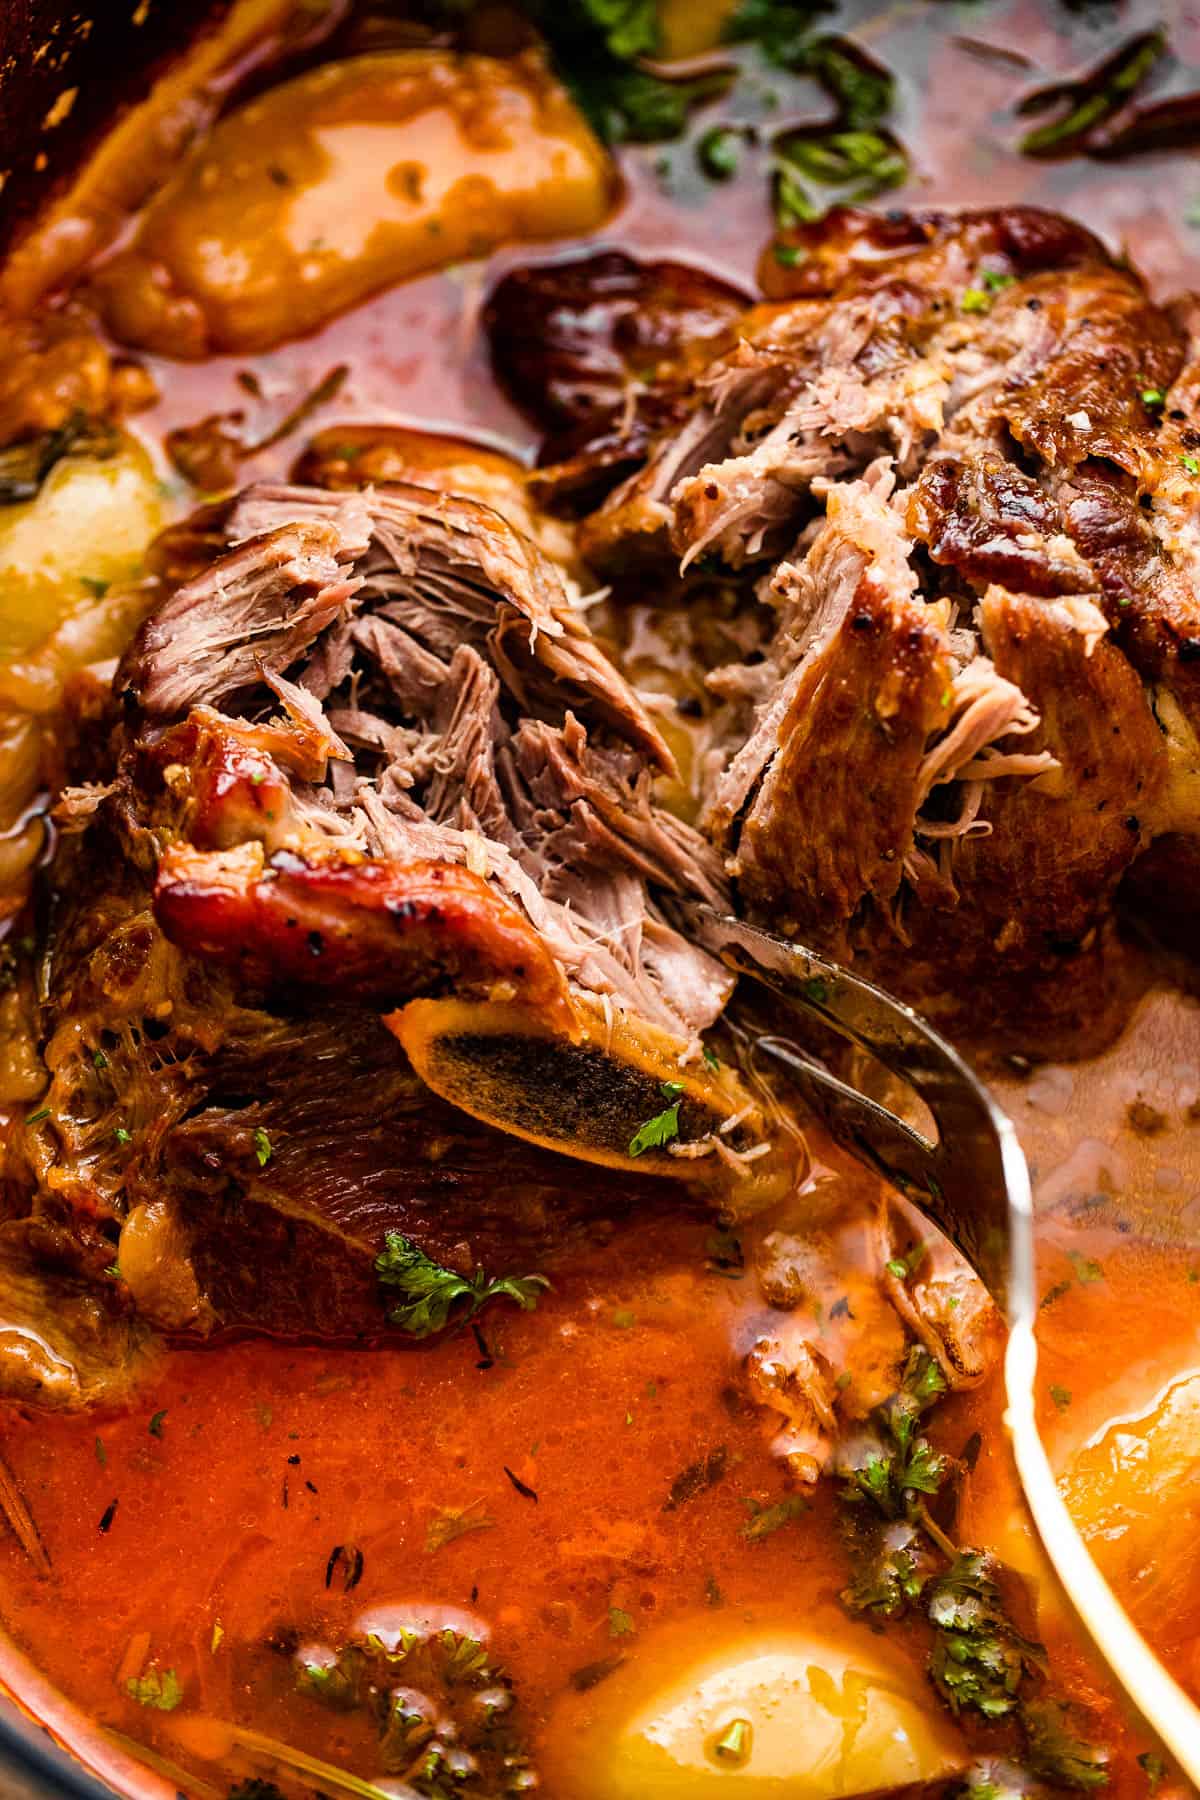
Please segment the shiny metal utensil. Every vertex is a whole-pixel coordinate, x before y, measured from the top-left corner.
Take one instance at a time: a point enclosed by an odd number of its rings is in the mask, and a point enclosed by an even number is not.
[[[688,934],[738,973],[750,978],[872,1056],[914,1091],[933,1117],[938,1134],[935,1141],[833,1073],[789,1037],[760,1038],[757,1046],[780,1062],[836,1141],[878,1172],[933,1221],[972,1265],[1007,1316],[1009,1330],[1005,1367],[1008,1430],[1022,1488],[1047,1556],[1084,1625],[1127,1695],[1191,1781],[1200,1784],[1200,1711],[1168,1673],[1135,1627],[1094,1562],[1061,1497],[1035,1421],[1034,1389],[1037,1361],[1033,1205],[1028,1168],[1012,1123],[959,1055],[911,1008],[836,963],[700,905],[682,912]]]

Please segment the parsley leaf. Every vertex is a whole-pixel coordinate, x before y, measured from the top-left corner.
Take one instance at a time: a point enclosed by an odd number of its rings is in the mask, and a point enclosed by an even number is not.
[[[256,1158],[259,1166],[264,1168],[271,1159],[273,1152],[269,1137],[265,1129],[260,1126],[254,1130],[254,1146]]]
[[[601,31],[606,48],[618,59],[630,60],[640,55],[654,55],[659,49],[658,13],[655,0],[575,0],[579,12]]]
[[[660,1148],[679,1137],[679,1106],[684,1091],[681,1083],[670,1081],[661,1084],[661,1092],[671,1103],[666,1109],[644,1122],[635,1133],[629,1144],[628,1154],[632,1157],[637,1157],[652,1149]]]
[[[426,1529],[425,1550],[430,1555],[458,1538],[471,1533],[495,1528],[496,1521],[481,1510],[483,1503],[480,1499],[463,1508],[447,1508],[437,1513],[430,1519]]]
[[[381,1285],[399,1289],[403,1299],[389,1312],[389,1321],[416,1337],[425,1337],[444,1328],[461,1301],[467,1303],[460,1311],[460,1323],[470,1319],[493,1299],[509,1298],[525,1311],[535,1310],[540,1292],[551,1286],[543,1275],[488,1278],[480,1267],[469,1278],[441,1266],[398,1232],[387,1232],[384,1251],[376,1258],[375,1267]]]
[[[762,1508],[752,1501],[753,1511],[741,1531],[741,1537],[752,1543],[759,1542],[810,1510],[810,1502],[802,1495],[792,1494],[771,1505]]]
[[[173,1669],[162,1671],[152,1667],[141,1675],[129,1678],[125,1684],[127,1693],[142,1706],[164,1711],[172,1711],[179,1706],[183,1698],[183,1689]]]
[[[1069,1730],[1070,1709],[1064,1702],[1048,1699],[1029,1703],[1022,1712],[1026,1738],[1026,1761],[1030,1772],[1056,1785],[1083,1791],[1104,1787],[1108,1783],[1107,1754],[1084,1743]]]
[[[850,1545],[855,1553],[856,1569],[852,1584],[841,1593],[842,1602],[851,1613],[860,1614],[869,1612],[887,1618],[899,1617],[920,1597],[935,1565],[930,1544],[917,1524],[903,1520],[878,1526],[868,1533],[859,1532]]]
[[[1008,1619],[994,1575],[995,1562],[983,1552],[962,1550],[945,1573],[926,1589],[927,1614],[937,1633],[930,1661],[930,1675],[939,1693],[956,1714],[968,1707],[990,1720],[1006,1716],[1016,1710],[1018,1689],[1028,1668],[1039,1666],[1042,1648],[1020,1637]]]

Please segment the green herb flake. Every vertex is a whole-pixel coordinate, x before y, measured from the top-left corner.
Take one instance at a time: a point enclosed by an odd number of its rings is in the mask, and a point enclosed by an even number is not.
[[[682,1082],[668,1081],[661,1084],[661,1093],[670,1103],[666,1108],[643,1123],[631,1139],[628,1149],[628,1155],[637,1158],[649,1150],[661,1148],[679,1137],[679,1108],[684,1089]]]
[[[612,1323],[620,1329],[625,1330],[633,1328],[637,1322],[636,1314],[632,1311],[627,1309],[617,1309],[612,1316]]]
[[[462,1321],[470,1320],[494,1299],[509,1298],[525,1311],[535,1310],[541,1293],[551,1286],[542,1275],[488,1278],[480,1267],[469,1278],[439,1265],[398,1232],[387,1232],[384,1251],[376,1258],[375,1267],[380,1284],[400,1290],[401,1300],[389,1313],[389,1321],[415,1337],[425,1337],[444,1328],[457,1308]]]
[[[772,254],[777,265],[786,269],[794,269],[808,260],[808,252],[800,245],[775,240]]]
[[[162,1671],[152,1668],[141,1675],[128,1679],[125,1684],[127,1693],[142,1706],[168,1712],[177,1709],[183,1698],[183,1689],[173,1669]]]
[[[1149,1785],[1149,1791],[1152,1796],[1167,1774],[1167,1766],[1163,1758],[1157,1752],[1147,1751],[1138,1755],[1137,1760],[1147,1777]]]
[[[1070,1390],[1058,1384],[1051,1384],[1049,1388],[1050,1396],[1059,1412],[1064,1412],[1069,1408],[1072,1402],[1072,1394]]]
[[[1165,391],[1157,387],[1149,386],[1141,390],[1140,397],[1144,405],[1151,410],[1158,410],[1164,406],[1166,397]]]
[[[168,1409],[164,1408],[153,1414],[149,1422],[148,1429],[149,1435],[162,1440],[164,1433],[164,1423]]]
[[[697,161],[704,174],[714,181],[727,181],[736,175],[738,169],[740,146],[738,133],[730,127],[718,125],[712,127],[701,135],[696,146]]]
[[[94,1051],[92,1059],[94,1068],[98,1071],[103,1071],[109,1067],[109,1060],[105,1052],[101,1048]]]
[[[909,1248],[903,1256],[890,1258],[885,1265],[887,1272],[900,1281],[904,1281],[918,1269],[927,1256],[928,1246],[927,1241],[920,1241]]]
[[[1022,1718],[1026,1739],[1026,1762],[1030,1773],[1056,1786],[1079,1791],[1092,1791],[1108,1784],[1107,1752],[1088,1745],[1076,1736],[1071,1728],[1071,1710],[1063,1701],[1044,1699],[1025,1705]]]
[[[1190,475],[1200,475],[1200,460],[1189,454],[1183,454],[1179,459],[1181,465]]]
[[[495,1528],[496,1521],[482,1510],[483,1500],[477,1500],[462,1508],[448,1507],[434,1515],[429,1521],[426,1529],[425,1548],[427,1554],[435,1553],[446,1545],[466,1535]]]
[[[989,312],[991,307],[991,299],[987,292],[980,288],[970,287],[964,291],[960,299],[960,310],[965,313],[974,314],[983,314]]]
[[[1015,278],[1011,273],[989,269],[985,269],[980,272],[980,283],[984,289],[993,294],[1002,290],[1014,284]]]
[[[633,1634],[635,1629],[633,1617],[626,1611],[614,1605],[609,1607],[609,1634],[613,1639]]]
[[[260,1168],[264,1167],[271,1159],[273,1152],[269,1137],[265,1129],[260,1126],[254,1130],[254,1148],[257,1161]]]
[[[81,584],[95,599],[103,598],[109,590],[111,583],[107,580],[84,576],[80,578]]]
[[[95,1455],[97,1463],[103,1468],[107,1466],[107,1454],[105,1446],[101,1438],[96,1435],[95,1442]]]
[[[1070,1258],[1076,1278],[1081,1285],[1090,1285],[1101,1281],[1105,1278],[1102,1266],[1098,1261],[1083,1256],[1077,1252],[1070,1252]]]
[[[114,1129],[113,1134],[114,1139],[118,1145],[123,1146],[128,1145],[131,1141],[131,1134],[125,1127],[119,1126]]]
[[[721,1066],[720,1060],[712,1049],[706,1045],[703,1049],[703,1060],[707,1068],[712,1072],[718,1072]]]
[[[107,1276],[114,1279],[122,1279],[119,1263],[115,1261],[105,1268],[104,1273]]]
[[[750,1516],[742,1527],[740,1535],[748,1542],[757,1543],[762,1541],[809,1511],[810,1503],[804,1496],[792,1494],[769,1506],[761,1507],[753,1500],[747,1502],[753,1509]]]

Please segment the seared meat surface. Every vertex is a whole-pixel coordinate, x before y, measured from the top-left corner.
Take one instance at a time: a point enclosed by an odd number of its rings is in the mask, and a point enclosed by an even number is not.
[[[1028,1051],[1078,1051],[1113,1027],[1121,995],[1113,919],[1118,893],[1146,908],[1146,882],[1127,878],[1154,841],[1170,835],[1173,868],[1191,866],[1178,848],[1200,835],[1196,684],[1200,667],[1200,425],[1194,308],[1153,304],[1137,275],[1076,224],[1026,207],[964,214],[877,215],[845,209],[792,234],[794,262],[761,271],[770,302],[750,308],[705,364],[665,381],[673,416],[643,449],[644,427],[628,423],[626,445],[638,465],[614,486],[607,449],[595,461],[610,490],[580,527],[580,550],[624,598],[639,599],[649,568],[701,587],[717,580],[770,607],[774,624],[745,663],[710,669],[701,824],[722,853],[735,904],[759,920],[866,966],[970,1037]]]
[[[62,793],[40,1019],[51,1082],[12,1156],[10,1249],[49,1248],[65,1282],[91,1281],[159,1328],[202,1333],[233,1326],[351,1336],[384,1327],[373,1262],[389,1229],[456,1264],[501,1266],[616,1208],[716,1186],[745,1204],[787,1187],[794,1157],[734,1070],[700,1054],[732,986],[722,966],[687,942],[663,910],[671,895],[728,905],[722,859],[700,833],[655,803],[652,780],[675,765],[653,717],[573,608],[571,577],[495,510],[461,495],[400,483],[358,494],[311,487],[254,487],[159,548],[162,594],[116,674],[110,700],[80,701],[78,766],[90,779]],[[671,1128],[631,1154],[634,1137],[670,1103]]]
[[[83,1397],[62,1366],[91,1367],[148,1325],[197,1334],[235,1326],[354,1337],[382,1327],[373,1259],[394,1230],[458,1267],[499,1266],[619,1209],[696,1195],[747,1211],[788,1191],[797,1143],[758,1084],[704,1044],[731,997],[731,977],[681,929],[681,902],[732,908],[871,970],[974,1042],[1043,1053],[1080,1050],[1115,1024],[1124,998],[1119,906],[1159,916],[1186,945],[1187,904],[1159,905],[1159,885],[1193,887],[1200,833],[1199,361],[1190,308],[1164,309],[1081,228],[1023,209],[893,219],[844,211],[797,235],[797,262],[755,307],[705,274],[609,253],[508,275],[487,310],[497,371],[550,432],[537,477],[469,445],[368,425],[322,434],[300,459],[301,482],[251,487],[166,533],[151,556],[158,598],[108,689],[82,687],[40,953],[39,1031],[50,1087],[11,1145],[0,1255],[20,1277],[36,1261],[62,1284],[63,1358],[4,1377],[21,1391]],[[614,589],[597,616],[638,668],[669,640],[688,706],[637,690],[577,602],[601,579]]]

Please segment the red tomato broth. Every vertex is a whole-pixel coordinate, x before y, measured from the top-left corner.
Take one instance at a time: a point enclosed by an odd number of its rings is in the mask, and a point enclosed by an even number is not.
[[[703,1227],[665,1220],[622,1229],[610,1243],[575,1256],[532,1316],[497,1307],[483,1322],[491,1369],[468,1331],[416,1351],[330,1351],[257,1341],[171,1355],[137,1409],[116,1417],[15,1416],[6,1427],[5,1451],[53,1558],[53,1576],[40,1582],[11,1538],[0,1545],[2,1612],[15,1641],[95,1720],[205,1774],[179,1745],[190,1714],[233,1720],[368,1776],[374,1737],[360,1721],[297,1694],[294,1662],[270,1642],[292,1627],[302,1643],[336,1647],[358,1622],[391,1609],[459,1609],[488,1623],[493,1654],[511,1673],[537,1742],[576,1671],[618,1653],[654,1660],[655,1624],[691,1618],[699,1641],[713,1628],[712,1589],[745,1625],[794,1618],[835,1599],[848,1577],[833,1482],[820,1483],[809,1512],[755,1544],[742,1537],[750,1500],[769,1505],[785,1491],[757,1412],[740,1401],[738,1347],[764,1306],[752,1276],[732,1281],[706,1270]],[[1033,1577],[1038,1626],[1062,1689],[1090,1702],[1117,1755],[1113,1792],[1146,1744],[1076,1631],[1034,1547],[1005,1445],[999,1374],[978,1390],[945,1400],[930,1428],[937,1445],[956,1454],[977,1431],[981,1452],[963,1490],[958,1540],[993,1545]],[[1101,1333],[1116,1357],[1144,1340],[1146,1293],[1161,1295],[1154,1360],[1165,1378],[1196,1345],[1198,1291],[1161,1250],[1074,1233],[1072,1254],[1103,1254],[1104,1282],[1075,1286],[1046,1309],[1044,1382],[1071,1379],[1075,1405],[1103,1407],[1107,1369],[1099,1357],[1081,1368],[1077,1346]],[[1150,1615],[1139,1622],[1187,1683],[1199,1689],[1200,1581],[1194,1567],[1171,1572],[1187,1602],[1164,1637]],[[178,1713],[161,1714],[125,1695],[117,1679],[131,1642],[149,1632],[144,1666],[175,1670],[186,1698]],[[674,1510],[664,1510],[674,1476],[718,1445],[728,1453],[725,1477]],[[473,1508],[495,1523],[429,1550],[426,1534],[444,1508]],[[921,1623],[897,1622],[886,1634],[922,1670],[928,1635]],[[344,1593],[346,1560],[328,1570],[336,1545],[363,1551],[362,1581]],[[1073,1265],[1058,1247],[1044,1258],[1044,1289]],[[633,1622],[613,1638],[613,1607]],[[504,1465],[539,1498],[519,1494]]]
[[[759,1418],[723,1398],[738,1388],[740,1350],[762,1302],[752,1275],[731,1282],[705,1271],[703,1226],[660,1220],[622,1227],[609,1243],[572,1255],[534,1315],[497,1307],[482,1324],[496,1366],[486,1370],[469,1332],[414,1351],[332,1351],[259,1341],[170,1353],[136,1409],[116,1417],[10,1416],[3,1447],[53,1558],[53,1576],[41,1583],[10,1536],[0,1538],[0,1612],[15,1641],[93,1718],[218,1781],[212,1767],[181,1749],[176,1724],[194,1710],[246,1724],[367,1775],[373,1768],[366,1728],[297,1694],[292,1663],[266,1640],[288,1625],[305,1641],[335,1645],[365,1613],[397,1603],[465,1609],[488,1621],[493,1652],[512,1673],[537,1746],[574,1671],[617,1653],[652,1657],[655,1624],[693,1619],[698,1639],[711,1627],[710,1579],[748,1625],[834,1598],[848,1575],[832,1483],[820,1484],[808,1513],[756,1545],[742,1538],[747,1497],[768,1504],[784,1491]],[[474,430],[530,459],[534,435],[491,382],[477,317],[486,289],[506,266],[554,251],[523,247],[388,291],[311,337],[267,353],[178,364],[148,357],[161,397],[138,427],[156,449],[168,429],[250,404],[237,376],[250,368],[281,413],[343,363],[345,383],[293,436],[241,464],[240,480],[286,471],[305,438],[333,421],[416,421],[428,429]],[[1065,206],[1114,236],[1127,227],[1156,280],[1177,286],[1193,261],[1179,220],[1192,183],[1182,159],[1149,158],[1134,166],[1029,164],[979,122],[1011,103],[1023,80],[945,35],[932,52],[917,32],[903,67],[903,19],[870,43],[901,75],[901,122],[920,175],[897,203],[942,204],[1024,199]],[[1173,1376],[1197,1363],[1200,1258],[1120,1232],[1102,1219],[1054,1220],[1042,1249],[1041,1290],[1071,1283],[1040,1315],[1042,1421],[1054,1453],[1065,1462],[1113,1416],[1137,1414]],[[1110,1793],[1143,1793],[1136,1756],[1148,1747],[1079,1637],[1034,1550],[1005,1445],[998,1374],[973,1393],[945,1401],[930,1429],[939,1445],[956,1453],[977,1430],[982,1450],[961,1498],[960,1539],[1022,1550],[1020,1565],[1038,1567],[1039,1627],[1064,1690],[1091,1702],[1116,1753]],[[626,201],[595,241],[691,258],[748,281],[770,225],[764,184],[756,176],[695,193],[690,176],[673,187],[654,150],[625,156]],[[1200,1572],[1173,1568],[1174,1607],[1139,1609],[1138,1623],[1191,1692],[1200,1694]],[[1081,61],[1026,3],[981,15],[976,36],[1016,44],[1050,70]],[[139,1706],[117,1682],[131,1640],[150,1632],[146,1664],[177,1671],[187,1703],[172,1715]],[[724,1480],[664,1514],[672,1477],[717,1444],[730,1455]],[[425,1537],[440,1509],[475,1507],[494,1523],[430,1551]],[[338,1544],[363,1551],[362,1581],[347,1595],[329,1557]],[[901,1621],[887,1633],[922,1670],[928,1633]],[[1100,1530],[1092,1544],[1123,1593],[1127,1573]],[[1103,1280],[1076,1279],[1079,1257],[1102,1265]],[[633,1619],[633,1630],[614,1638],[611,1607]],[[538,1498],[518,1493],[504,1466]]]

